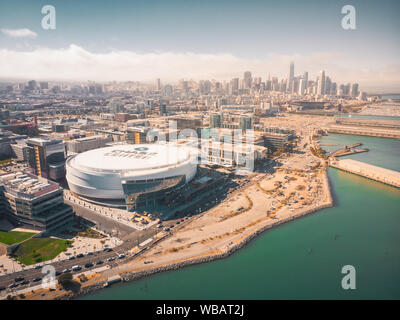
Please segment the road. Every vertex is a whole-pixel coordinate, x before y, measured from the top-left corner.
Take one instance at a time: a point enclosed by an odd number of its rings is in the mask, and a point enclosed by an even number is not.
[[[99,230],[104,230],[112,235],[116,229],[118,233],[118,238],[122,238],[134,232],[138,231],[134,228],[128,226],[104,215],[95,212],[90,209],[80,206],[80,205],[65,199],[64,202],[72,206],[77,216],[80,216],[96,224]]]
[[[76,258],[72,260],[64,260],[46,264],[44,265],[52,265],[55,269],[57,271],[61,272],[66,269],[70,269],[76,265],[80,265],[83,269],[75,273],[80,273],[84,271],[88,271],[99,267],[101,265],[96,265],[97,261],[102,260],[103,262],[102,266],[108,265],[113,268],[122,263],[135,259],[139,255],[131,256],[127,255],[129,250],[160,232],[160,229],[155,226],[153,226],[145,230],[133,232],[124,236],[123,241],[124,241],[120,246],[113,248],[112,252],[98,251],[93,253],[93,255],[86,255],[80,258]],[[5,287],[8,294],[18,290],[24,289],[38,285],[41,281],[35,282],[31,281],[38,277],[42,278],[46,274],[43,274],[41,269],[29,269],[1,276],[0,277],[0,287]],[[30,283],[25,285],[20,284],[16,287],[12,289],[8,289],[8,286],[13,283],[17,277],[22,277]],[[190,222],[190,218],[182,222],[169,232],[171,236],[175,230]],[[175,225],[179,219],[171,220],[165,226]],[[146,250],[152,246],[152,242],[141,248]],[[123,253],[127,256],[122,259],[118,259],[118,255]],[[84,268],[85,263],[91,263],[94,265],[88,268]],[[113,257],[116,259],[112,262],[108,262],[107,259]]]

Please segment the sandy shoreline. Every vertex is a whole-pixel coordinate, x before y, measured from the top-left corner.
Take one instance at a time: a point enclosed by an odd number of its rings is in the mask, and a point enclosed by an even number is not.
[[[226,258],[247,245],[251,241],[266,231],[280,225],[300,218],[307,215],[326,208],[332,207],[334,204],[331,193],[329,179],[325,168],[322,175],[323,181],[325,198],[323,202],[311,208],[306,208],[286,218],[278,219],[272,223],[264,224],[265,220],[258,223],[253,229],[248,231],[240,237],[240,239],[228,249],[222,252],[217,250],[211,251],[207,254],[200,254],[196,257],[194,257],[180,261],[166,264],[155,267],[144,267],[140,270],[130,272],[129,270],[120,272],[119,273],[124,281],[131,281],[138,280],[151,275],[162,272],[176,270],[184,267]],[[107,278],[101,276],[94,284],[83,286],[78,293],[71,293],[73,292],[63,293],[61,291],[59,297],[51,297],[54,299],[73,299],[79,296],[88,294],[103,288]]]

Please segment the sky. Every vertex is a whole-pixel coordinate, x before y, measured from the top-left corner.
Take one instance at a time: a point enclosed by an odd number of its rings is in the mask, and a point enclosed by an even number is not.
[[[359,82],[361,89],[380,92],[400,92],[400,18],[400,1],[396,0],[245,0],[148,0],[144,1],[102,0],[45,0],[0,0],[0,79],[15,79],[99,81],[154,81],[159,77],[163,83],[176,81],[183,78],[197,80],[206,79],[229,80],[233,77],[243,77],[243,72],[248,70],[264,79],[269,76],[288,77],[290,60],[295,62],[295,76],[308,70],[310,79],[314,79],[322,69],[337,83]],[[356,30],[343,30],[341,23],[343,16],[341,10],[344,5],[353,5],[356,10]],[[56,30],[44,30],[41,25],[44,16],[41,12],[43,5],[53,5],[56,10]]]

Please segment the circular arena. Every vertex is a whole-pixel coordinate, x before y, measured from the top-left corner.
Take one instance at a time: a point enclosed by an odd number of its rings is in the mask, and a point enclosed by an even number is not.
[[[68,158],[66,162],[66,177],[70,190],[79,196],[97,201],[106,203],[110,201],[124,200],[129,210],[144,207],[155,206],[158,201],[162,201],[171,194],[175,193],[195,176],[197,169],[196,156],[188,147],[157,144],[126,144],[87,151]]]

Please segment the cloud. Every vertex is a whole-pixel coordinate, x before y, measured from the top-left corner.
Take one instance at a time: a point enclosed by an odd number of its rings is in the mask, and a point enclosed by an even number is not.
[[[218,54],[204,54],[188,52],[177,52],[138,53],[131,51],[112,50],[106,53],[97,53],[89,51],[72,43],[69,47],[61,49],[39,48],[32,50],[20,50],[0,49],[0,77],[4,79],[70,80],[121,81],[133,80],[154,82],[156,78],[161,78],[163,83],[176,81],[183,78],[198,80],[205,79],[228,80],[234,77],[242,78],[244,71],[251,70],[254,76],[259,76],[265,79],[270,75],[287,78],[290,60],[295,62],[295,75],[300,75],[305,71],[309,71],[309,79],[315,79],[321,69],[325,70],[327,75],[334,81],[339,83],[358,82],[363,91],[362,85],[370,88],[376,86],[382,87],[386,86],[400,88],[400,65],[383,66],[374,68],[366,68],[359,64],[357,60],[339,53],[331,53],[317,52],[310,55],[295,55],[291,56],[274,53],[266,55],[264,59],[247,59],[224,53]]]
[[[10,29],[4,28],[0,30],[5,34],[8,36],[13,37],[26,37],[35,38],[37,37],[37,33],[26,28],[20,29]]]

